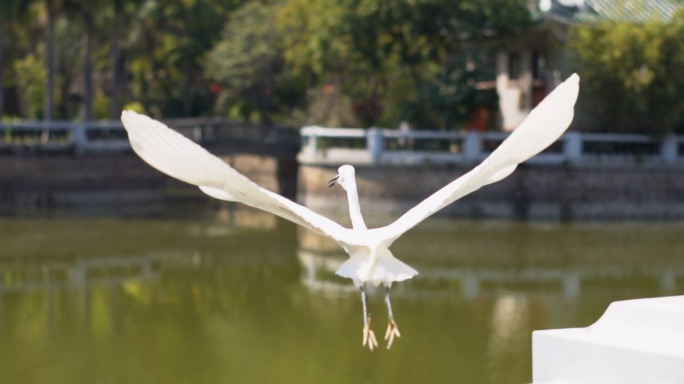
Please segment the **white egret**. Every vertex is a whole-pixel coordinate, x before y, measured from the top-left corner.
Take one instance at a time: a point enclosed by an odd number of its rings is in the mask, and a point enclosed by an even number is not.
[[[518,164],[541,152],[559,138],[572,121],[579,88],[579,75],[573,74],[545,98],[491,155],[476,167],[436,192],[387,226],[368,229],[361,214],[353,167],[349,165],[340,166],[338,175],[330,181],[330,186],[339,183],[347,192],[352,228],[347,228],[299,204],[257,185],[197,144],[158,121],[132,111],[122,112],[122,120],[134,151],[151,166],[172,177],[197,186],[205,193],[217,199],[238,202],[275,214],[331,239],[351,256],[335,271],[340,276],[352,279],[361,292],[364,322],[362,344],[373,350],[378,344],[370,325],[370,316],[367,311],[365,287],[369,284],[376,286],[383,284],[386,289],[385,301],[388,309],[389,324],[385,336],[388,349],[400,334],[392,313],[390,291],[391,283],[409,279],[418,274],[416,270],[394,257],[389,248],[401,235],[447,205],[485,185],[501,180],[512,173]]]

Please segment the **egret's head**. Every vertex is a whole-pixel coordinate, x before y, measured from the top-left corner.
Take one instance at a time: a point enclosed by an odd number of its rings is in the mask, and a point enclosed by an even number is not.
[[[355,183],[355,170],[353,166],[349,165],[342,165],[338,170],[338,174],[329,181],[329,188],[337,184],[341,185],[345,190],[353,183]]]

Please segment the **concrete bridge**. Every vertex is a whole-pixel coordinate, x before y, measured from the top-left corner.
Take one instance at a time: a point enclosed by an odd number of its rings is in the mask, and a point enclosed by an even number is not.
[[[672,135],[660,139],[644,134],[608,134],[571,131],[565,134],[549,148],[521,165],[512,175],[501,181],[488,186],[439,211],[440,215],[459,217],[550,220],[684,220],[684,135]],[[504,132],[452,132],[325,128],[315,126],[302,128],[303,147],[299,155],[299,201],[314,209],[333,214],[335,209],[346,211],[346,198],[341,194],[332,194],[321,180],[327,180],[335,174],[338,166],[346,162],[357,167],[356,177],[362,206],[366,213],[400,215],[442,187],[468,171],[485,159],[508,135]]]
[[[358,167],[357,178],[364,212],[397,216],[479,163],[507,136],[505,132],[447,132],[305,127],[300,130],[283,127],[251,125],[213,118],[199,118],[165,121],[172,127],[206,147],[258,184],[326,214],[346,214],[346,200],[343,194],[328,189],[326,183],[340,164],[349,163]],[[466,217],[558,220],[682,220],[684,214],[684,136],[669,136],[659,140],[650,136],[569,132],[547,150],[524,164],[511,176],[485,188],[440,211],[442,215]],[[0,215],[18,212],[113,213],[119,215],[164,214],[185,204],[194,211],[204,206],[210,212],[222,203],[208,199],[194,188],[171,179],[145,165],[133,154],[121,123],[116,122],[40,122],[0,123]]]

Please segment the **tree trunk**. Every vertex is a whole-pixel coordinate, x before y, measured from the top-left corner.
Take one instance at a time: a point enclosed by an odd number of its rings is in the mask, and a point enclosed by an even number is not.
[[[123,84],[123,69],[121,57],[121,52],[119,44],[121,31],[120,30],[121,16],[123,8],[123,4],[122,0],[114,0],[114,19],[112,27],[112,37],[111,35],[112,45],[111,47],[112,83],[110,105],[110,117],[114,120],[118,119],[121,113],[120,101]]]
[[[46,38],[46,60],[47,82],[47,86],[45,98],[44,113],[44,120],[53,120],[54,100],[53,94],[54,86],[54,74],[55,70],[54,65],[54,31],[53,22],[54,14],[52,0],[46,0],[47,13]]]
[[[84,43],[84,66],[83,70],[84,80],[84,121],[90,121],[93,117],[93,113],[92,109],[93,101],[92,72],[92,47],[93,25],[92,14],[88,8],[87,10],[88,5],[84,5],[83,14],[83,18],[85,30]]]
[[[4,114],[4,98],[5,100],[3,69],[4,64],[3,49],[4,45],[3,44],[3,29],[4,25],[0,16],[0,119]]]

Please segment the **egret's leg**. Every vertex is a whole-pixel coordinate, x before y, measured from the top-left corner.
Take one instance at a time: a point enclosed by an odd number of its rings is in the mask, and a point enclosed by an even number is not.
[[[364,283],[359,288],[361,293],[361,297],[363,308],[364,327],[363,330],[363,341],[362,345],[364,346],[368,345],[368,346],[371,351],[378,346],[378,343],[375,336],[373,331],[370,328],[370,323],[371,319],[367,309],[367,298]]]
[[[392,310],[390,292],[391,286],[387,284],[386,289],[386,293],[385,300],[387,307],[388,311],[388,315],[389,321],[387,330],[384,338],[387,342],[387,349],[390,349],[391,346],[395,337],[400,337],[400,333],[394,319],[393,311]]]

